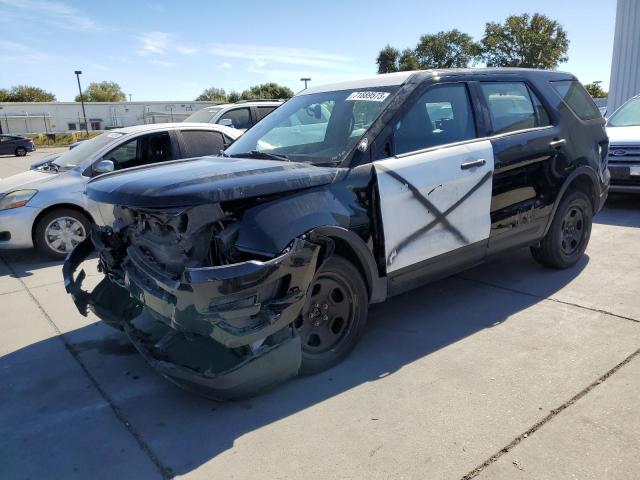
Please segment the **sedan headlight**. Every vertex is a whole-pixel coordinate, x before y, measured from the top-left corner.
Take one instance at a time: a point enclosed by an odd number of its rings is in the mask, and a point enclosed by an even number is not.
[[[34,197],[38,190],[19,190],[8,193],[0,198],[0,210],[6,210],[15,208],[20,207],[25,205]]]

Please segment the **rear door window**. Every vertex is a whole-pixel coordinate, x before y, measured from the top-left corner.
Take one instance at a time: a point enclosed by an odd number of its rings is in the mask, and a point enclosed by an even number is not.
[[[445,84],[429,88],[401,118],[395,125],[394,139],[395,153],[400,154],[476,138],[475,125],[466,85],[461,83],[455,84]]]
[[[552,81],[551,85],[576,115],[583,120],[589,120],[597,118],[601,118],[601,114],[590,95],[578,81]]]
[[[180,132],[185,143],[187,152],[183,154],[183,158],[187,158],[214,155],[219,155],[221,150],[224,148],[224,139],[221,133],[213,131],[195,130],[189,130]]]
[[[231,121],[233,128],[240,129],[247,129],[251,127],[252,123],[251,116],[249,108],[237,108],[229,111],[222,115],[216,123],[221,124],[223,119],[227,119]]]
[[[488,105],[492,124],[492,130],[494,134],[499,134],[546,126],[550,125],[549,116],[539,99],[528,87],[524,82],[481,82],[481,89]]]
[[[257,110],[257,121],[261,121],[260,120],[268,115],[276,109],[278,107],[270,106],[258,106],[256,110]]]

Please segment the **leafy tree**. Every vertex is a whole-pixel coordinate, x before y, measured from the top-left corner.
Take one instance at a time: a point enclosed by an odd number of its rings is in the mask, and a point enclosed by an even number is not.
[[[105,81],[101,82],[91,82],[83,93],[84,102],[118,102],[126,100],[126,96],[120,87],[116,82]],[[80,94],[75,97],[76,102],[81,100]]]
[[[472,40],[471,36],[456,29],[446,31],[442,31],[435,34],[429,34],[421,36],[418,44],[415,49],[415,56],[420,67],[425,69],[442,68],[463,68],[475,63],[480,54],[480,47]]]
[[[398,71],[406,71],[417,70],[421,68],[420,64],[413,50],[406,48],[402,53],[398,61]]]
[[[227,102],[227,96],[225,90],[220,88],[210,87],[212,88],[205,89],[194,101],[202,101],[223,102]]]
[[[293,91],[289,88],[285,86],[281,86],[273,82],[263,84],[250,87],[249,89],[242,92],[241,97],[243,100],[260,99],[287,99],[293,97]]]
[[[397,72],[399,68],[398,64],[400,55],[400,52],[395,48],[388,45],[380,51],[376,61],[378,65],[378,74]]]
[[[569,43],[566,32],[560,24],[544,15],[536,13],[532,15],[527,14],[508,16],[504,23],[488,22],[485,26],[485,33],[481,41],[483,56],[487,66],[502,67],[522,67],[548,69],[556,69],[559,64],[568,60],[567,54]]]
[[[594,83],[585,84],[584,86],[588,93],[594,98],[605,98],[608,96],[608,92],[603,89],[598,83],[592,82]]]
[[[227,96],[227,101],[231,103],[234,103],[240,100],[241,100],[241,94],[235,91],[231,91]]]
[[[37,87],[21,85],[11,87],[9,90],[1,89],[0,92],[0,101],[11,102],[47,102],[56,101],[55,95]]]

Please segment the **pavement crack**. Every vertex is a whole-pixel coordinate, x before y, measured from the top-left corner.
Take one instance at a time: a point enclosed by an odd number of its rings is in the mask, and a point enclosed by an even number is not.
[[[140,433],[133,426],[126,417],[123,411],[118,407],[113,399],[99,383],[79,356],[79,352],[74,347],[68,340],[51,317],[21,278],[17,274],[9,262],[0,257],[0,259],[14,276],[21,284],[31,299],[54,330],[66,349],[78,364],[93,385],[111,409],[116,417],[124,426],[138,444],[141,449],[148,457],[157,469],[164,480],[174,479],[175,475],[171,468],[163,465],[159,458],[146,442]]]
[[[557,415],[578,401],[599,385],[603,383],[620,369],[629,363],[636,357],[640,355],[640,349],[637,349],[623,360],[598,378],[563,404],[556,408],[551,410],[549,414],[537,422],[527,430],[515,438],[508,444],[501,449],[461,478],[461,480],[469,480],[477,476],[487,467],[495,462],[521,442],[529,437]]]
[[[556,298],[539,295],[509,287],[507,287],[482,280],[456,275],[455,277],[468,282],[476,283],[503,290],[524,295],[545,301],[548,301],[578,308],[598,313],[606,314],[607,315],[636,323],[640,323],[640,319],[633,318],[618,314],[602,309],[594,308],[571,302],[560,300]]]

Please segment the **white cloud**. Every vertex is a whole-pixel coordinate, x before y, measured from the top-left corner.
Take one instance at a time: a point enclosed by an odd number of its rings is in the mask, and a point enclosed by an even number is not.
[[[61,2],[45,0],[0,0],[0,4],[7,8],[2,12],[3,22],[7,23],[10,21],[21,21],[30,24],[36,22],[42,22],[60,28],[72,30],[90,30],[98,28],[95,21],[91,18],[83,14],[76,8]]]
[[[198,49],[192,46],[186,45],[177,45],[175,48],[176,51],[184,55],[195,55],[198,51]]]
[[[224,62],[220,64],[220,67],[223,69],[230,69],[232,68],[232,64],[228,62]]]
[[[150,63],[157,65],[169,68],[170,67],[172,67],[176,65],[174,62],[166,61],[155,59],[150,61],[152,62]]]
[[[11,41],[0,41],[0,64],[5,63],[34,63],[42,61],[46,59],[46,56],[38,50],[23,44]]]
[[[140,34],[139,40],[141,41],[142,45],[138,51],[138,54],[142,56],[153,55],[165,55],[169,49],[171,43],[173,39],[173,35],[164,32],[156,31]]]
[[[349,68],[351,62],[351,58],[347,56],[306,49],[274,46],[247,45],[237,44],[227,44],[219,43],[208,46],[208,52],[212,55],[222,57],[243,59],[251,61],[255,66],[264,66],[269,62],[291,65],[308,66],[332,69],[340,69]]]

